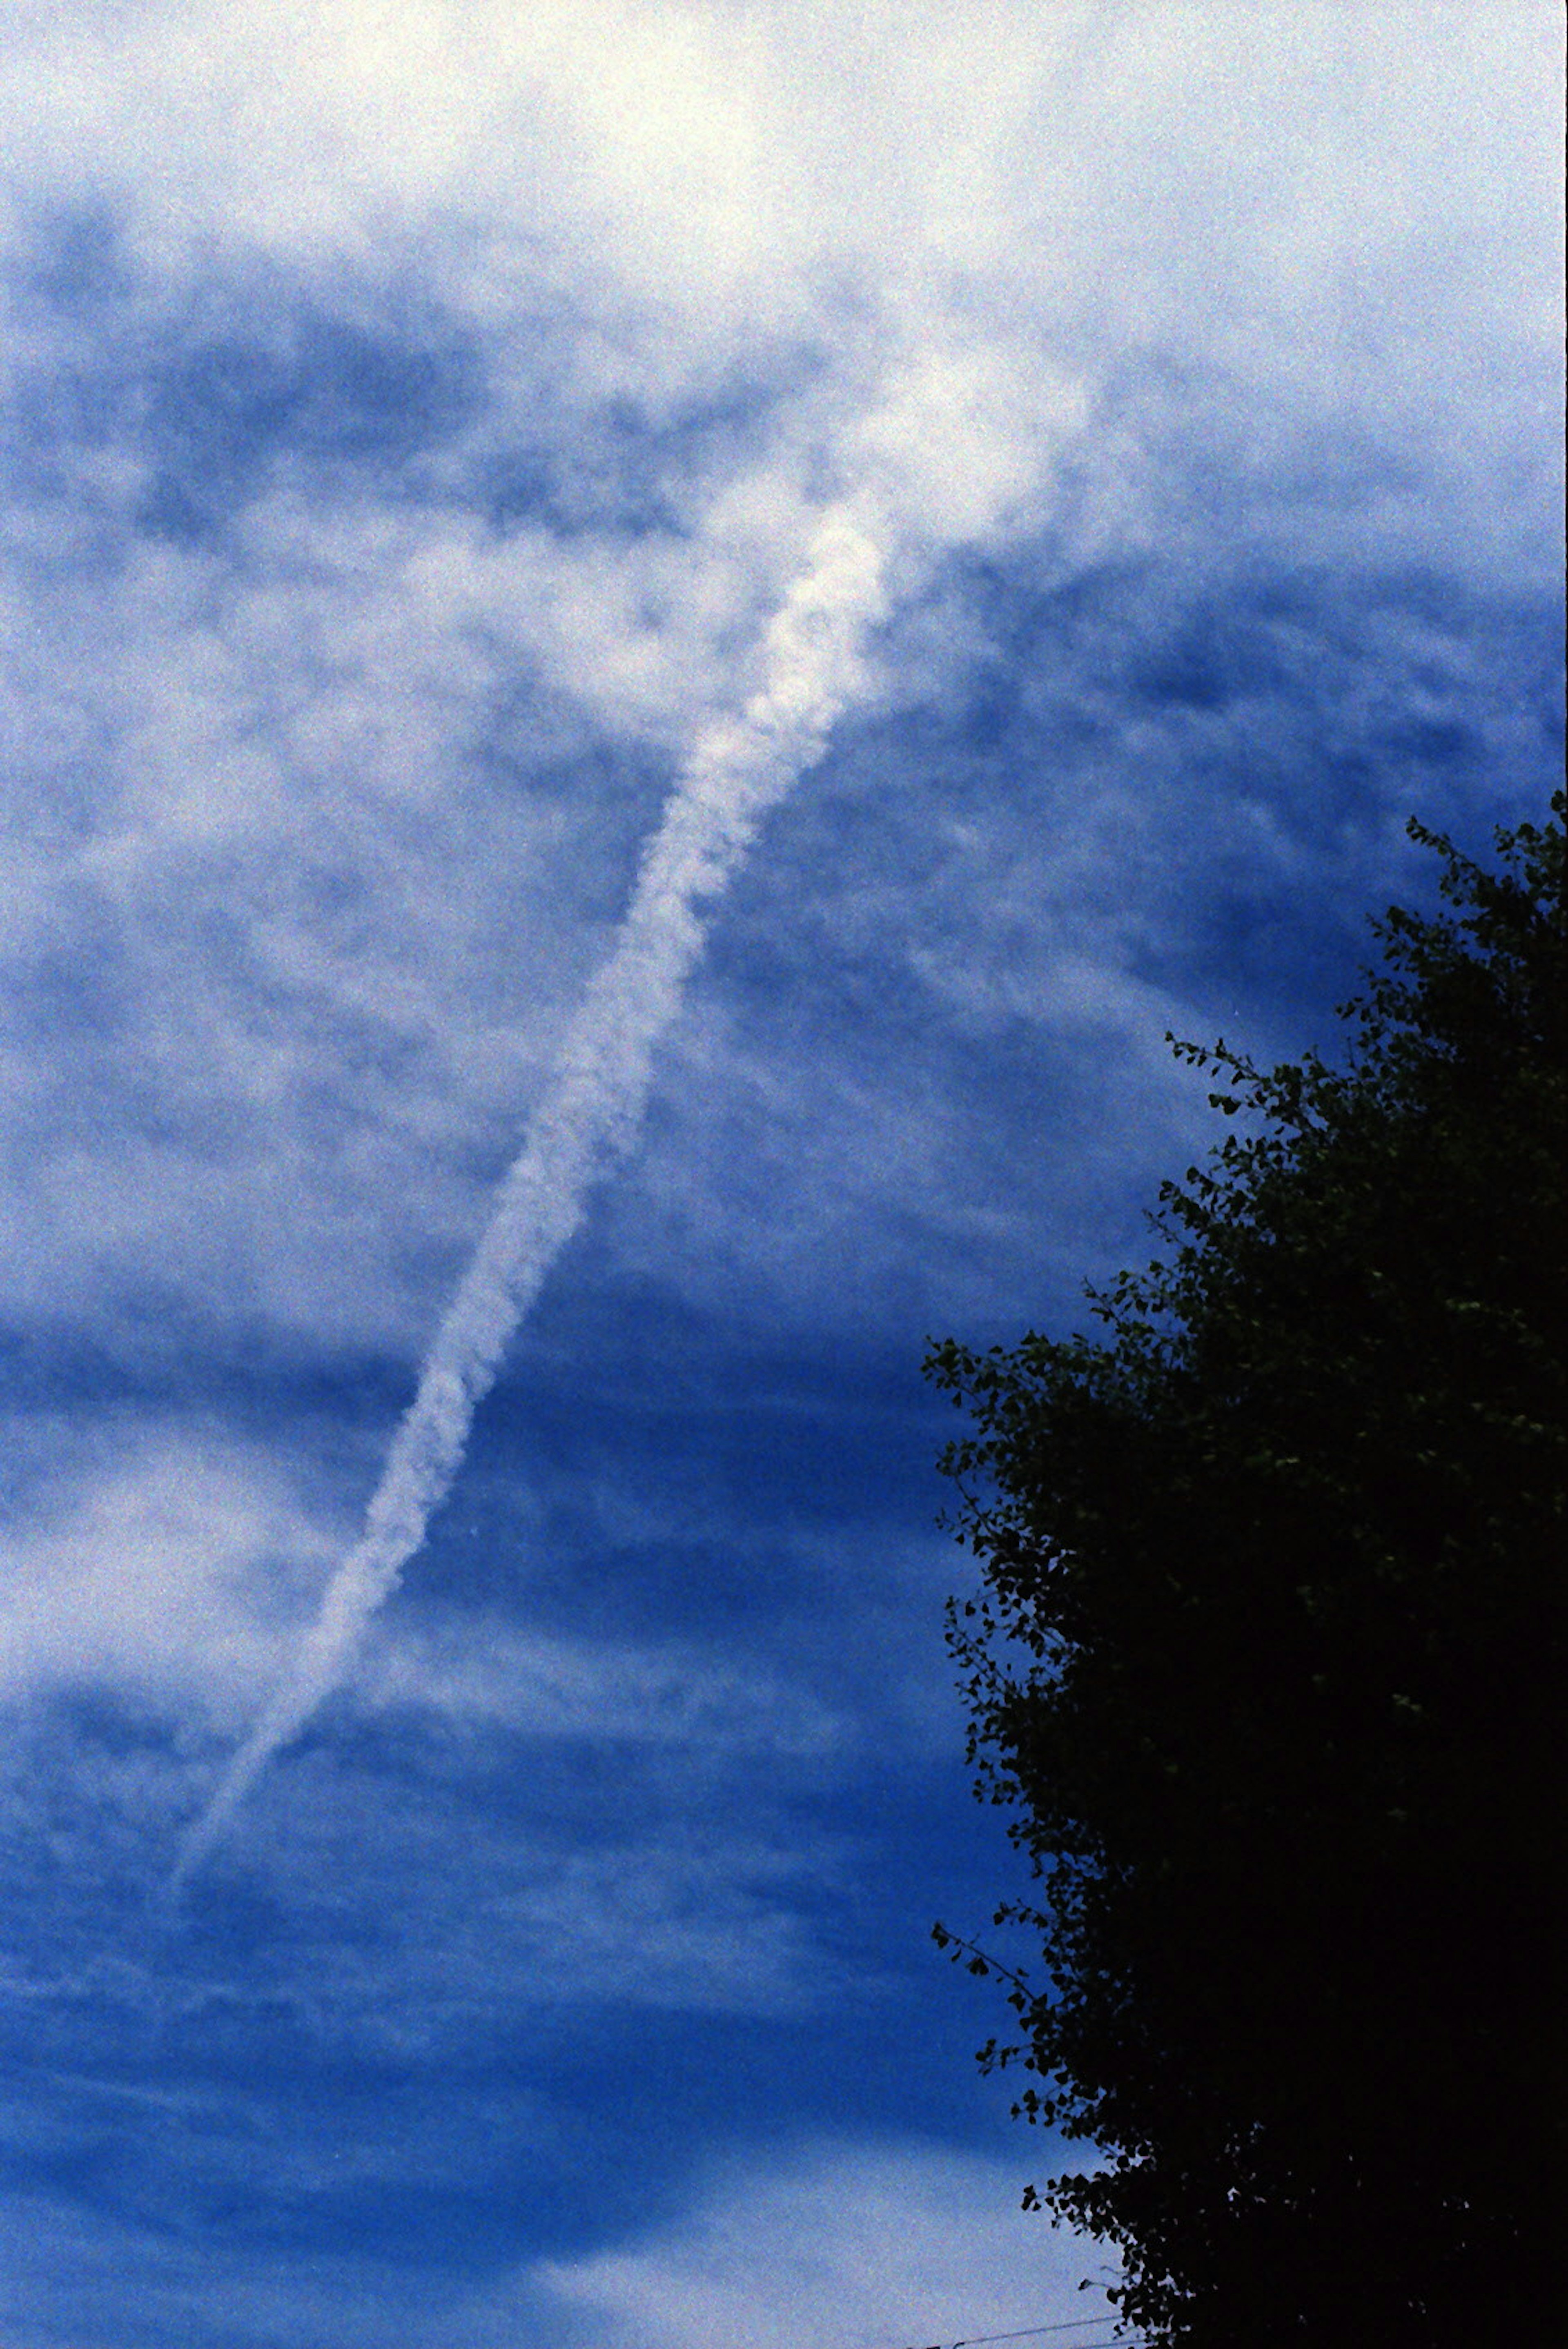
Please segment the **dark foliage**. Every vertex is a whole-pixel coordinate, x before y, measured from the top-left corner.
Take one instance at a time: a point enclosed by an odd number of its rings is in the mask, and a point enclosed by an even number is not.
[[[974,1430],[944,1455],[982,1588],[952,1613],[984,1795],[1007,1806],[1039,1883],[997,1915],[1044,1945],[1044,1973],[1028,1980],[938,1930],[938,1940],[1010,1982],[1017,2044],[981,2053],[1032,2075],[1017,2109],[1100,2147],[1106,2168],[1053,2179],[1040,2199],[1118,2244],[1127,2271],[1123,2317],[1163,2344],[1477,2344],[1521,2320],[1560,2325],[1568,2212],[1564,2113],[1564,1592],[1568,1580],[1568,985],[1563,795],[1547,824],[1501,834],[1494,870],[1413,825],[1443,861],[1441,917],[1393,910],[1375,929],[1383,959],[1352,1005],[1347,1060],[1262,1070],[1225,1049],[1175,1048],[1220,1081],[1211,1103],[1233,1123],[1208,1166],[1161,1191],[1159,1262],[1090,1297],[1107,1334],[977,1353],[947,1341],[927,1365]]]

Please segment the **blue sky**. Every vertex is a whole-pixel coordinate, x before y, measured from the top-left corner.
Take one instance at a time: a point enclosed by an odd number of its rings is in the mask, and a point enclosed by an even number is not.
[[[1146,1251],[1140,1209],[1206,1145],[1201,1081],[1169,1059],[1166,1030],[1273,1054],[1333,1045],[1373,909],[1431,885],[1402,828],[1413,813],[1474,847],[1542,805],[1561,765],[1560,71],[1555,12],[1537,5],[999,5],[359,0],[19,0],[0,65],[5,401],[2,1384],[0,2349],[877,2349],[1103,2315],[1106,2257],[1017,2209],[1054,2160],[972,2071],[994,2004],[929,1948],[930,1920],[974,1930],[1018,1879],[997,1816],[971,1804],[940,1613],[966,1568],[936,1523],[947,1416],[919,1377],[929,1335],[987,1341],[1076,1319],[1082,1282]],[[354,1593],[341,1577],[408,1427],[423,1468]]]

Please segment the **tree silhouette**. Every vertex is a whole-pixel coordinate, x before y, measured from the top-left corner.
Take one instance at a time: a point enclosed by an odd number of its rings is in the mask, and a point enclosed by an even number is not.
[[[1413,823],[1442,860],[1443,915],[1393,910],[1375,928],[1382,960],[1352,1004],[1347,1059],[1261,1069],[1224,1047],[1175,1049],[1214,1077],[1228,1133],[1207,1164],[1160,1192],[1158,1261],[1088,1296],[1103,1333],[977,1352],[948,1340],[927,1364],[971,1423],[944,1456],[981,1584],[950,1615],[984,1796],[1004,1805],[1038,1882],[996,1915],[1042,1945],[1044,1971],[1003,1968],[1017,2028],[981,2061],[1027,2069],[1017,2110],[1100,2147],[1106,2168],[1053,2179],[1038,2199],[1120,2248],[1126,2318],[1159,2344],[1478,2344],[1508,2318],[1561,2316],[1564,2223],[1564,1618],[1568,1368],[1568,976],[1562,794],[1547,824],[1501,833],[1491,870]],[[937,1930],[979,1971],[996,1961]]]

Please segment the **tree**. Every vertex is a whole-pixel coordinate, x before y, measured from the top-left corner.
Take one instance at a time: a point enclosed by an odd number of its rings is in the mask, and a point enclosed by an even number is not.
[[[1036,1882],[995,1917],[1043,1944],[1044,1975],[1015,1971],[937,1928],[955,1954],[1007,1978],[1017,2027],[981,2058],[1033,2075],[1013,2109],[1097,2147],[1106,2167],[1054,2178],[1035,2200],[1119,2245],[1124,2319],[1160,2344],[1479,2344],[1511,2320],[1561,2314],[1568,2158],[1564,2137],[1564,1592],[1568,1555],[1568,981],[1563,795],[1547,823],[1500,833],[1494,870],[1412,823],[1442,861],[1442,915],[1394,910],[1373,926],[1382,960],[1352,1004],[1347,1058],[1262,1069],[1223,1045],[1174,1049],[1220,1081],[1210,1102],[1231,1123],[1206,1165],[1160,1191],[1158,1260],[1088,1298],[1106,1336],[1027,1337],[1012,1350],[937,1345],[927,1370],[971,1419],[942,1461],[960,1494],[956,1530],[981,1563],[979,1589],[950,1612],[983,1796],[1006,1806]]]

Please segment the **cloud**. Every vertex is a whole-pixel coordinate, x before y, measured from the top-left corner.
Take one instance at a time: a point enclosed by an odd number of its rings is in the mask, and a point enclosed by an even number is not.
[[[652,1054],[675,1018],[702,938],[704,912],[746,850],[761,816],[817,758],[858,677],[863,640],[883,608],[881,550],[849,512],[830,509],[818,526],[806,567],[770,624],[763,682],[740,712],[700,739],[681,771],[649,850],[612,952],[576,1013],[557,1067],[422,1364],[416,1395],[399,1428],[359,1538],[335,1572],[286,1679],[242,1746],[183,1851],[181,1876],[200,1862],[265,1763],[295,1735],[344,1676],[371,1616],[391,1593],[462,1464],[474,1410],[493,1383],[503,1353],[556,1258],[582,1222],[591,1188],[637,1139],[651,1079]]]
[[[641,1648],[556,1638],[496,1622],[458,1618],[427,1632],[405,1621],[392,1633],[369,1642],[352,1684],[352,1702],[366,1712],[427,1712],[452,1728],[493,1727],[530,1741],[589,1740],[600,1747],[676,1748],[696,1764],[702,1755],[811,1760],[830,1756],[845,1740],[847,1726],[814,1696],[758,1671],[736,1667],[673,1642]]]
[[[43,1490],[35,1489],[0,1545],[0,1702],[25,1706],[63,1692],[98,1690],[209,1733],[234,1730],[278,1667],[335,1549],[334,1527],[310,1506],[275,1459],[217,1429],[161,1424],[60,1444]]]
[[[213,2249],[194,2277],[180,2233],[161,2226],[152,2202],[117,2198],[93,2212],[47,2191],[4,2194],[0,2209],[14,2251],[0,2282],[0,2312],[18,2349],[63,2349],[102,2337],[153,2349],[174,2333],[198,2345],[236,2341],[306,2349],[326,2338],[370,2349],[388,2339],[387,2308],[396,2307],[396,2338],[414,2349],[529,2349],[529,2344],[579,2344],[590,2349],[797,2349],[803,2339],[828,2349],[886,2349],[1042,2322],[1070,2327],[1054,2336],[1067,2349],[1089,2349],[1114,2337],[1100,2288],[1078,2292],[1078,2279],[1109,2280],[1104,2250],[1019,2213],[1019,2169],[1005,2161],[898,2141],[883,2146],[830,2143],[719,2170],[680,2217],[628,2248],[529,2266],[476,2289],[459,2276],[365,2255],[237,2240]],[[336,2166],[323,2145],[318,2177],[302,2162],[296,2189],[396,2191],[379,2146],[357,2141],[344,2116]],[[240,2157],[234,2185],[244,2192],[245,2141],[226,2147],[221,2110],[186,2110],[173,2098],[158,2116],[165,2131],[204,2127],[211,2154]],[[605,2187],[607,2203],[625,2191],[625,2180]],[[446,2149],[421,2148],[441,2168]]]
[[[1144,632],[1269,562],[1376,571],[1423,564],[1517,585],[1557,572],[1540,526],[1555,381],[1555,145],[1539,92],[1546,39],[1532,11],[1458,9],[1358,26],[1329,8],[1241,19],[1141,7],[970,11],[961,39],[942,9],[652,8],[327,10],[159,4],[23,10],[7,53],[15,497],[8,579],[18,808],[5,854],[15,1160],[0,1175],[0,1264],[12,1309],[36,1321],[94,1321],[133,1357],[172,1313],[311,1344],[419,1349],[621,904],[669,774],[702,728],[753,688],[760,630],[794,571],[835,470],[869,480],[939,542],[987,511],[994,567],[1020,591],[1148,565],[1148,591],[1048,677],[1061,704],[1115,729],[1096,667],[1118,628]],[[944,706],[985,650],[981,582],[947,570],[898,605],[869,714]],[[1069,872],[1069,835],[1139,821],[1147,721],[1075,770],[1029,883]],[[990,925],[992,872],[953,906],[969,940]],[[1209,757],[1166,729],[1153,780]]]
[[[556,2305],[569,2339],[647,2349],[794,2349],[805,2339],[828,2349],[893,2349],[898,2343],[956,2340],[1028,2325],[1082,2324],[1060,2339],[1088,2344],[1111,2338],[1103,2289],[1077,2290],[1083,2277],[1098,2286],[1114,2278],[1103,2250],[1019,2211],[1020,2178],[1016,2165],[930,2147],[824,2146],[712,2178],[696,2206],[675,2223],[626,2247],[535,2269],[526,2283]]]
[[[808,1675],[727,1653],[722,1625],[639,1640],[552,1635],[434,1598],[382,1618],[327,1733],[294,1754],[254,1809],[242,1851],[213,1872],[175,1939],[160,1934],[156,1899],[182,1832],[210,1794],[226,1746],[277,1681],[341,1551],[341,1517],[315,1482],[204,1423],[135,1419],[71,1431],[15,1425],[9,1450],[24,1470],[0,1561],[0,1741],[5,1750],[6,2003],[32,2013],[35,2051],[70,2064],[161,2016],[190,2058],[259,2030],[418,2061],[534,2006],[776,2015],[802,2011],[841,1977],[817,1920],[845,1863],[837,1837],[798,1816],[798,1795],[841,1775],[858,1736],[852,1707],[815,1694]],[[236,1909],[254,1920],[243,1957],[226,1921]]]
[[[608,1169],[637,1144],[654,1078],[654,1058],[680,1015],[711,914],[769,813],[823,758],[836,727],[865,693],[870,650],[897,580],[963,541],[984,543],[1025,495],[1037,502],[1049,486],[1035,477],[1049,454],[1049,431],[1033,417],[1037,457],[1017,421],[1018,394],[1006,371],[941,353],[899,369],[834,453],[846,486],[818,513],[795,572],[762,633],[754,689],[700,732],[682,761],[607,960],[585,989],[524,1140],[421,1363],[416,1394],[396,1433],[360,1536],[337,1568],[284,1679],[241,1746],[181,1855],[176,1885],[201,1863],[269,1760],[296,1735],[345,1676],[370,1619],[395,1588],[461,1466],[475,1411],[493,1383],[508,1345]],[[1072,400],[1046,400],[1046,418],[1066,429],[1082,420]]]

